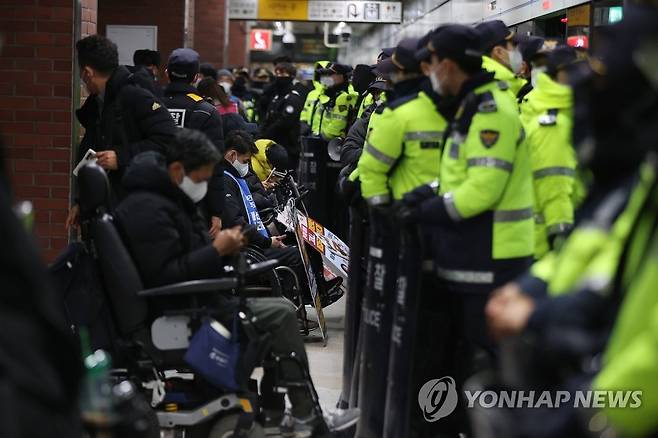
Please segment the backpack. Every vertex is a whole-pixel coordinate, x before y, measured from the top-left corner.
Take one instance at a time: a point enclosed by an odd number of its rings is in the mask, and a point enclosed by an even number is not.
[[[52,285],[58,295],[67,324],[74,336],[79,336],[80,327],[86,327],[88,332],[92,350],[101,349],[114,352],[113,341],[115,332],[108,303],[104,291],[96,262],[83,243],[79,242],[73,242],[63,251],[49,268]]]

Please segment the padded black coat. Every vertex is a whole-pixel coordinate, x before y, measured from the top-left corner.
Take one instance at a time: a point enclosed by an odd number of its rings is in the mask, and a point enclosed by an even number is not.
[[[128,164],[134,156],[144,151],[150,150],[163,151],[176,132],[176,127],[172,118],[162,102],[146,89],[139,86],[126,67],[120,65],[110,77],[102,100],[96,95],[89,96],[81,108],[76,113],[78,120],[85,129],[85,133],[78,150],[78,161],[80,161],[89,148],[96,151],[113,150],[117,153],[118,170],[110,171],[108,175],[115,201],[122,199],[124,194],[120,181]],[[98,103],[102,103],[102,112]]]
[[[156,152],[146,152],[137,156],[127,169],[123,181],[124,186],[128,194],[115,210],[115,218],[120,232],[137,267],[145,288],[192,280],[219,277],[225,260],[212,245],[207,231],[207,227],[190,198],[171,181],[166,166],[164,157]]]

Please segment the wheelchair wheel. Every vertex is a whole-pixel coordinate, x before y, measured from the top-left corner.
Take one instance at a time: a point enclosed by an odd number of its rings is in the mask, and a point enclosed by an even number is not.
[[[236,413],[231,413],[220,418],[213,426],[207,438],[232,438],[234,435],[234,430],[237,424],[240,414]],[[254,421],[251,431],[248,433],[247,438],[265,438],[265,434],[261,425]]]

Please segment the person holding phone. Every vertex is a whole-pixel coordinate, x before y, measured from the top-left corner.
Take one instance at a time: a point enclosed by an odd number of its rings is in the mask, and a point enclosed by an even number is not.
[[[306,299],[310,302],[310,289],[308,283],[306,271],[297,246],[288,246],[284,243],[287,236],[271,236],[264,225],[258,212],[258,207],[248,181],[245,179],[250,172],[250,163],[253,156],[259,152],[251,135],[243,131],[233,131],[226,137],[224,159],[221,164],[224,170],[224,207],[222,215],[222,222],[224,227],[228,228],[238,225],[244,226],[250,223],[253,227],[247,236],[251,245],[260,248],[266,257],[279,260],[281,264],[290,267],[297,275]],[[324,308],[339,299],[342,294],[329,293],[333,288],[333,282],[318,283],[322,303]]]
[[[138,154],[128,167],[123,182],[128,193],[114,213],[117,226],[146,288],[225,275],[222,268],[245,246],[251,227],[247,224],[234,224],[226,227],[211,240],[204,222],[194,205],[205,193],[216,163],[221,160],[221,155],[203,132],[182,128],[164,154],[153,151]],[[303,341],[300,335],[294,306],[284,298],[268,297],[264,298],[247,298],[246,305],[256,319],[258,328],[271,335],[271,351],[282,356],[293,354],[308,368],[308,362]],[[313,401],[308,389],[290,385],[287,393],[291,406],[290,412],[284,416],[283,408],[272,399],[264,407],[272,425],[280,420],[289,436],[310,436],[321,420],[313,410]],[[212,306],[212,316],[229,328],[239,307],[239,298],[231,294],[217,293],[207,305]],[[358,418],[358,409],[325,413],[325,420],[331,430],[342,430],[354,424]],[[157,315],[174,304],[175,297],[161,297],[149,301],[149,313]],[[283,365],[280,371],[285,382],[299,381],[304,378],[297,367]]]

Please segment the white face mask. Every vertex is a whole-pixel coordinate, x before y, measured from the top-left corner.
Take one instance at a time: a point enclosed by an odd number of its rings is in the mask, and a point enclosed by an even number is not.
[[[241,177],[242,177],[246,176],[249,170],[249,163],[242,163],[235,159],[231,164],[236,170],[240,176]]]
[[[511,51],[508,51],[510,68],[515,74],[519,74],[521,70],[523,61],[522,55],[518,47]]]
[[[199,183],[194,182],[193,180],[186,175],[183,179],[182,183],[178,185],[182,191],[196,204],[204,198],[207,192],[208,186],[208,182],[204,181]]]
[[[531,70],[531,84],[533,88],[537,86],[538,79],[541,73],[545,73],[548,69],[545,67],[536,67]]]
[[[328,88],[334,86],[335,84],[335,82],[333,78],[329,76],[324,76],[320,78],[320,83],[324,86]]]
[[[227,95],[230,94],[232,86],[232,84],[228,82],[220,82],[219,85],[222,86],[222,87]]]
[[[437,94],[442,96],[444,91],[443,90],[440,82],[435,72],[431,72],[429,76],[431,82],[432,88]]]

